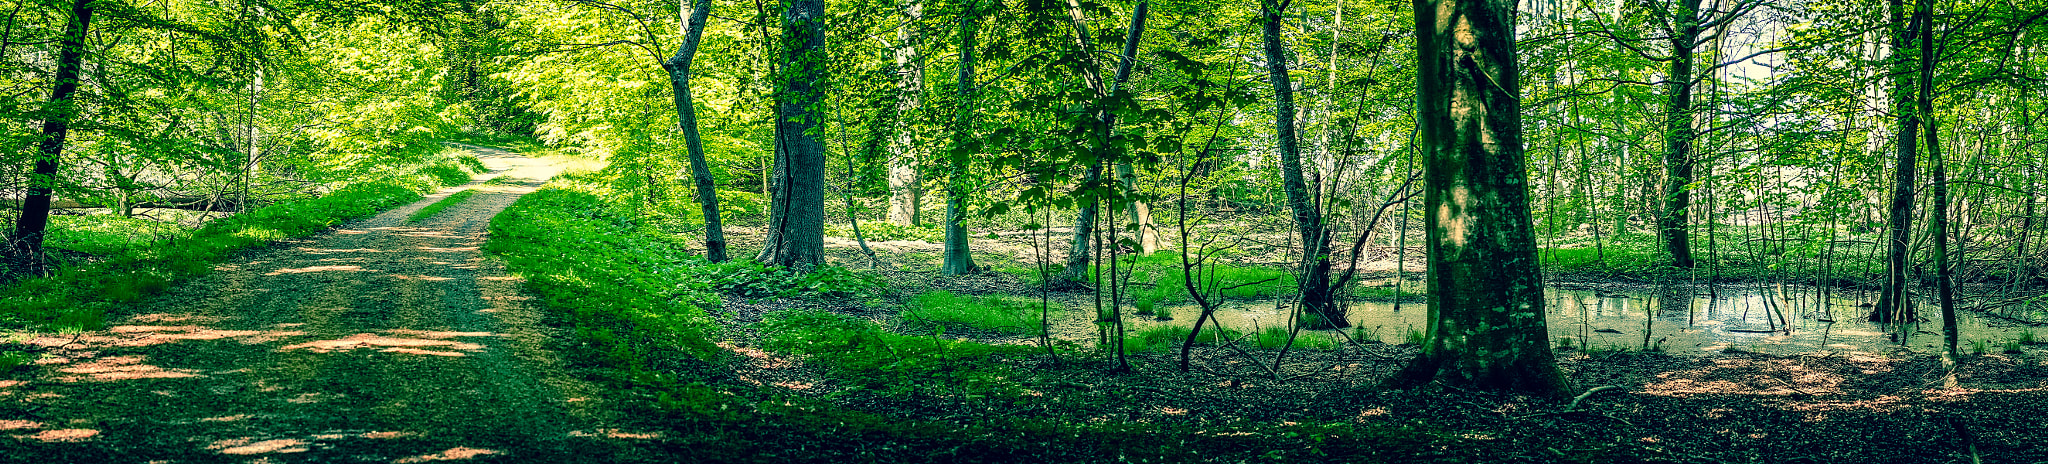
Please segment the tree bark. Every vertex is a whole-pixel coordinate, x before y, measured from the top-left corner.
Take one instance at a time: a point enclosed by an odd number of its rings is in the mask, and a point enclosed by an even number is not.
[[[1695,44],[1700,33],[1699,0],[1677,0],[1672,11],[1673,29],[1671,40],[1673,54],[1667,69],[1666,98],[1666,148],[1663,161],[1666,176],[1664,185],[1665,205],[1659,217],[1659,233],[1672,266],[1689,269],[1695,265],[1691,252],[1689,231],[1690,185],[1694,178],[1694,143],[1697,137],[1697,129],[1694,125],[1693,104]]]
[[[1915,316],[1912,303],[1907,294],[1912,215],[1915,198],[1917,142],[1920,118],[1915,114],[1913,91],[1919,83],[1909,64],[1912,58],[1908,54],[1917,30],[1925,21],[1917,10],[1909,23],[1897,29],[1891,58],[1895,85],[1892,93],[1893,105],[1897,120],[1894,189],[1889,211],[1887,251],[1887,277],[1868,320],[1875,322],[1896,322],[1913,320]],[[1891,15],[1895,25],[1902,20],[1903,0],[1890,0]]]
[[[823,33],[824,5],[822,0],[785,0],[783,44],[785,66],[775,92],[778,114],[776,129],[778,151],[771,188],[771,210],[764,248],[757,261],[767,264],[805,270],[822,263],[825,148],[811,131],[821,122],[813,107],[821,101],[819,85],[823,80],[824,66]]]
[[[1926,147],[1931,164],[1931,183],[1932,209],[1929,226],[1933,235],[1933,248],[1937,270],[1937,298],[1943,322],[1943,333],[1944,350],[1941,357],[1944,373],[1943,377],[1944,388],[1958,387],[1957,369],[1959,364],[1959,330],[1955,304],[1953,264],[1950,258],[1949,203],[1950,203],[1946,164],[1940,149],[1936,119],[1933,110],[1933,68],[1937,64],[1933,45],[1932,0],[1916,0],[1916,14],[1921,21],[1919,28],[1919,88],[1917,94],[1918,115],[1923,121]]]
[[[922,0],[910,0],[904,8],[906,25],[898,31],[899,46],[893,55],[899,72],[896,131],[888,167],[888,186],[890,195],[888,221],[899,226],[911,226],[921,224],[922,187],[918,165],[921,158],[914,136],[910,115],[920,106],[924,83],[924,70],[922,58],[919,53],[919,23],[922,19],[923,7]]]
[[[78,111],[75,96],[79,86],[90,22],[94,9],[93,0],[74,0],[64,34],[59,43],[60,51],[53,79],[53,88],[47,109],[50,115],[44,121],[28,189],[10,241],[16,258],[28,266],[26,271],[31,274],[43,274],[42,244],[47,229],[60,158],[67,139],[70,123]]]
[[[1419,51],[1417,139],[1425,159],[1426,232],[1428,239],[1428,319],[1425,343],[1418,357],[1391,381],[1397,385],[1415,385],[1433,380],[1457,387],[1522,391],[1545,396],[1565,396],[1570,388],[1555,364],[1546,329],[1543,292],[1528,196],[1519,103],[1519,75],[1515,45],[1515,3],[1511,0],[1418,0],[1415,8]]]
[[[947,275],[962,275],[978,273],[980,269],[973,261],[964,224],[965,216],[964,201],[969,192],[969,164],[972,154],[964,152],[973,134],[972,130],[974,110],[977,37],[979,29],[979,0],[970,0],[963,5],[959,26],[960,56],[956,87],[957,97],[948,161],[945,233],[941,273]]]
[[[1332,263],[1330,255],[1330,239],[1322,213],[1312,197],[1304,172],[1300,152],[1294,93],[1287,66],[1287,55],[1282,34],[1283,11],[1291,0],[1262,0],[1262,27],[1264,56],[1269,72],[1269,81],[1275,92],[1275,124],[1283,187],[1303,248],[1298,284],[1305,326],[1312,328],[1340,328],[1349,326],[1348,318],[1341,307],[1335,304],[1330,278]]]
[[[683,8],[685,38],[676,54],[661,64],[670,76],[679,128],[683,133],[692,176],[704,218],[706,257],[711,263],[728,261],[714,179],[709,169],[701,138],[690,85],[691,66],[701,41],[711,4],[710,0],[690,0]]]

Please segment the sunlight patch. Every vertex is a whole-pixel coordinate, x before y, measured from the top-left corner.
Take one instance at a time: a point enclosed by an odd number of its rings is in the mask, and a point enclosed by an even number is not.
[[[248,455],[270,453],[295,453],[309,451],[308,442],[296,439],[277,439],[252,442],[247,437],[238,439],[224,440],[213,443],[207,448],[224,454],[241,455]]]
[[[457,447],[438,453],[409,457],[391,461],[395,464],[411,464],[435,461],[468,460],[476,457],[500,454],[500,452],[495,450],[463,447]]]
[[[282,269],[264,274],[267,276],[274,276],[284,274],[295,274],[317,272],[356,272],[363,271],[362,266],[350,265],[335,265],[331,266],[314,266],[299,268]]]
[[[44,442],[80,442],[89,440],[100,435],[101,431],[94,429],[59,429],[55,430],[46,430],[27,437],[27,438]]]
[[[308,342],[282,347],[279,351],[286,351],[303,349],[319,353],[349,350],[360,348],[382,348],[387,352],[403,352],[414,351],[429,347],[436,347],[466,351],[472,351],[484,349],[484,345],[444,340],[409,338],[398,338],[369,333],[361,333],[338,339]],[[435,355],[446,355],[437,351]]]

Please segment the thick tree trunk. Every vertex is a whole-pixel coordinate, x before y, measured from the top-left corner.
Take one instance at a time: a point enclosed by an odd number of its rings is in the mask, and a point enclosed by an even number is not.
[[[1874,322],[1898,322],[1914,320],[1913,303],[1907,295],[1912,216],[1915,199],[1917,142],[1920,118],[1915,114],[1914,91],[1918,82],[1909,62],[1917,27],[1923,27],[1924,20],[1916,11],[1910,23],[1898,29],[1892,52],[1892,68],[1895,78],[1892,95],[1894,112],[1897,119],[1895,177],[1893,196],[1888,210],[1889,220],[1887,247],[1887,277],[1878,299],[1868,319]],[[1902,0],[1889,0],[1894,24],[1899,23],[1903,7]]]
[[[1331,267],[1330,239],[1322,213],[1313,200],[1303,169],[1298,138],[1294,92],[1287,68],[1287,55],[1282,36],[1282,18],[1286,0],[1263,0],[1262,5],[1262,27],[1264,56],[1269,72],[1269,81],[1275,92],[1275,125],[1284,193],[1296,224],[1303,249],[1298,281],[1305,324],[1311,328],[1339,328],[1350,326],[1342,308],[1335,304],[1329,275]]]
[[[1694,179],[1694,145],[1698,129],[1694,127],[1693,104],[1695,44],[1701,31],[1698,12],[1699,0],[1677,0],[1672,13],[1674,33],[1671,39],[1673,55],[1668,67],[1666,90],[1666,148],[1663,160],[1666,175],[1664,185],[1665,203],[1659,221],[1659,233],[1672,266],[1691,269],[1694,265],[1690,247],[1689,216],[1691,201],[1689,186]]]
[[[11,238],[13,255],[27,266],[27,271],[32,274],[42,274],[42,244],[47,229],[60,158],[68,135],[70,122],[78,112],[75,96],[80,83],[82,66],[91,17],[94,11],[92,0],[74,0],[63,36],[60,40],[60,50],[53,80],[53,88],[47,109],[51,114],[44,120],[28,190]]]
[[[1435,380],[1459,387],[1520,391],[1558,397],[1571,390],[1555,364],[1546,329],[1542,281],[1536,258],[1523,152],[1515,42],[1514,5],[1511,0],[1419,0],[1416,7],[1419,54],[1417,138],[1426,160],[1425,194],[1429,284],[1427,337],[1419,356],[1392,381],[1406,386]]]
[[[890,195],[888,217],[889,223],[901,226],[917,225],[921,223],[922,188],[918,166],[921,155],[915,140],[910,115],[920,106],[924,82],[923,60],[919,53],[919,26],[923,11],[922,0],[911,0],[904,8],[906,24],[898,32],[898,47],[893,54],[899,73],[896,126],[888,167],[888,186]]]
[[[810,131],[821,122],[812,107],[821,100],[819,93],[824,71],[823,33],[824,5],[822,0],[785,0],[783,45],[787,78],[774,88],[778,114],[776,130],[778,152],[774,168],[774,181],[771,185],[771,210],[764,249],[756,260],[766,264],[803,269],[822,263],[825,148]]]
[[[674,56],[662,63],[670,78],[679,128],[683,132],[691,173],[705,222],[705,234],[706,258],[712,262],[728,261],[714,179],[709,169],[701,138],[690,85],[691,66],[699,46],[710,8],[710,0],[691,0],[684,6],[685,30],[684,41]]]
[[[945,236],[941,274],[960,275],[979,273],[980,269],[973,261],[964,224],[965,215],[964,202],[969,192],[969,168],[970,154],[960,153],[973,135],[973,119],[976,90],[974,85],[976,69],[975,62],[979,24],[979,0],[969,0],[963,7],[959,25],[960,59],[956,87],[957,95],[951,144],[952,148],[947,155],[948,165],[946,193],[947,210],[944,227]]]

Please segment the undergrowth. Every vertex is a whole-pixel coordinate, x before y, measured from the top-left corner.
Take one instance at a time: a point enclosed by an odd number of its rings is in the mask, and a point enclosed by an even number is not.
[[[850,271],[821,268],[812,277],[748,263],[710,265],[687,255],[676,237],[612,212],[596,184],[558,182],[518,201],[494,221],[488,249],[504,258],[542,305],[570,328],[573,360],[600,367],[615,390],[642,399],[672,425],[668,442],[710,462],[1178,462],[1199,460],[1304,462],[1409,460],[1421,456],[1444,456],[1451,434],[1412,426],[1368,426],[1307,421],[1216,424],[1167,424],[1070,418],[1036,413],[975,415],[943,420],[902,417],[852,409],[832,401],[845,394],[870,395],[895,401],[972,402],[1000,411],[1040,411],[1054,398],[1099,402],[1114,398],[1065,386],[1024,365],[1045,355],[1041,346],[988,344],[945,337],[943,325],[921,335],[903,334],[867,318],[803,309],[771,312],[750,327],[763,350],[817,367],[837,388],[821,396],[802,396],[740,380],[720,363],[734,358],[713,341],[724,335],[702,308],[715,303],[717,293],[749,297],[859,295],[879,289],[879,282]],[[1014,302],[928,293],[922,305],[983,304],[1015,311]],[[1085,363],[1084,350],[1066,345],[1063,357]]]
[[[1009,334],[1038,334],[1042,332],[1041,314],[1037,303],[999,296],[980,297],[956,295],[947,291],[940,290],[917,295],[899,315],[906,322],[941,326],[956,325]]]

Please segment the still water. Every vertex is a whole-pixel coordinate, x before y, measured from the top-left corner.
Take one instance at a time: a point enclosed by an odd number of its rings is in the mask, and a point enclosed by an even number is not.
[[[1927,301],[1917,307],[1923,322],[1915,324],[1878,324],[1865,321],[1875,293],[1802,286],[1770,286],[1748,285],[1669,287],[1587,287],[1562,284],[1546,289],[1547,319],[1554,344],[1567,340],[1576,348],[1641,350],[1646,346],[1676,354],[1708,354],[1731,350],[1781,354],[1791,354],[1823,350],[1876,352],[1896,348],[1903,344],[1924,352],[1940,344],[1939,308]],[[1360,330],[1347,333],[1400,344],[1425,326],[1426,310],[1423,303],[1407,303],[1355,302],[1350,305],[1349,320]],[[1968,302],[1959,305],[1962,349],[1968,352],[1972,341],[1984,341],[1993,351],[2030,329],[2048,339],[2048,328],[2035,328],[2018,320],[2043,321],[2041,310],[2003,313],[2006,318],[1990,317],[1966,309]],[[1245,332],[1286,325],[1289,314],[1272,300],[1229,302],[1215,314],[1222,326]],[[1171,307],[1175,321],[1153,321],[1141,316],[1127,326],[1133,331],[1164,324],[1190,326],[1199,314],[1197,306]]]

